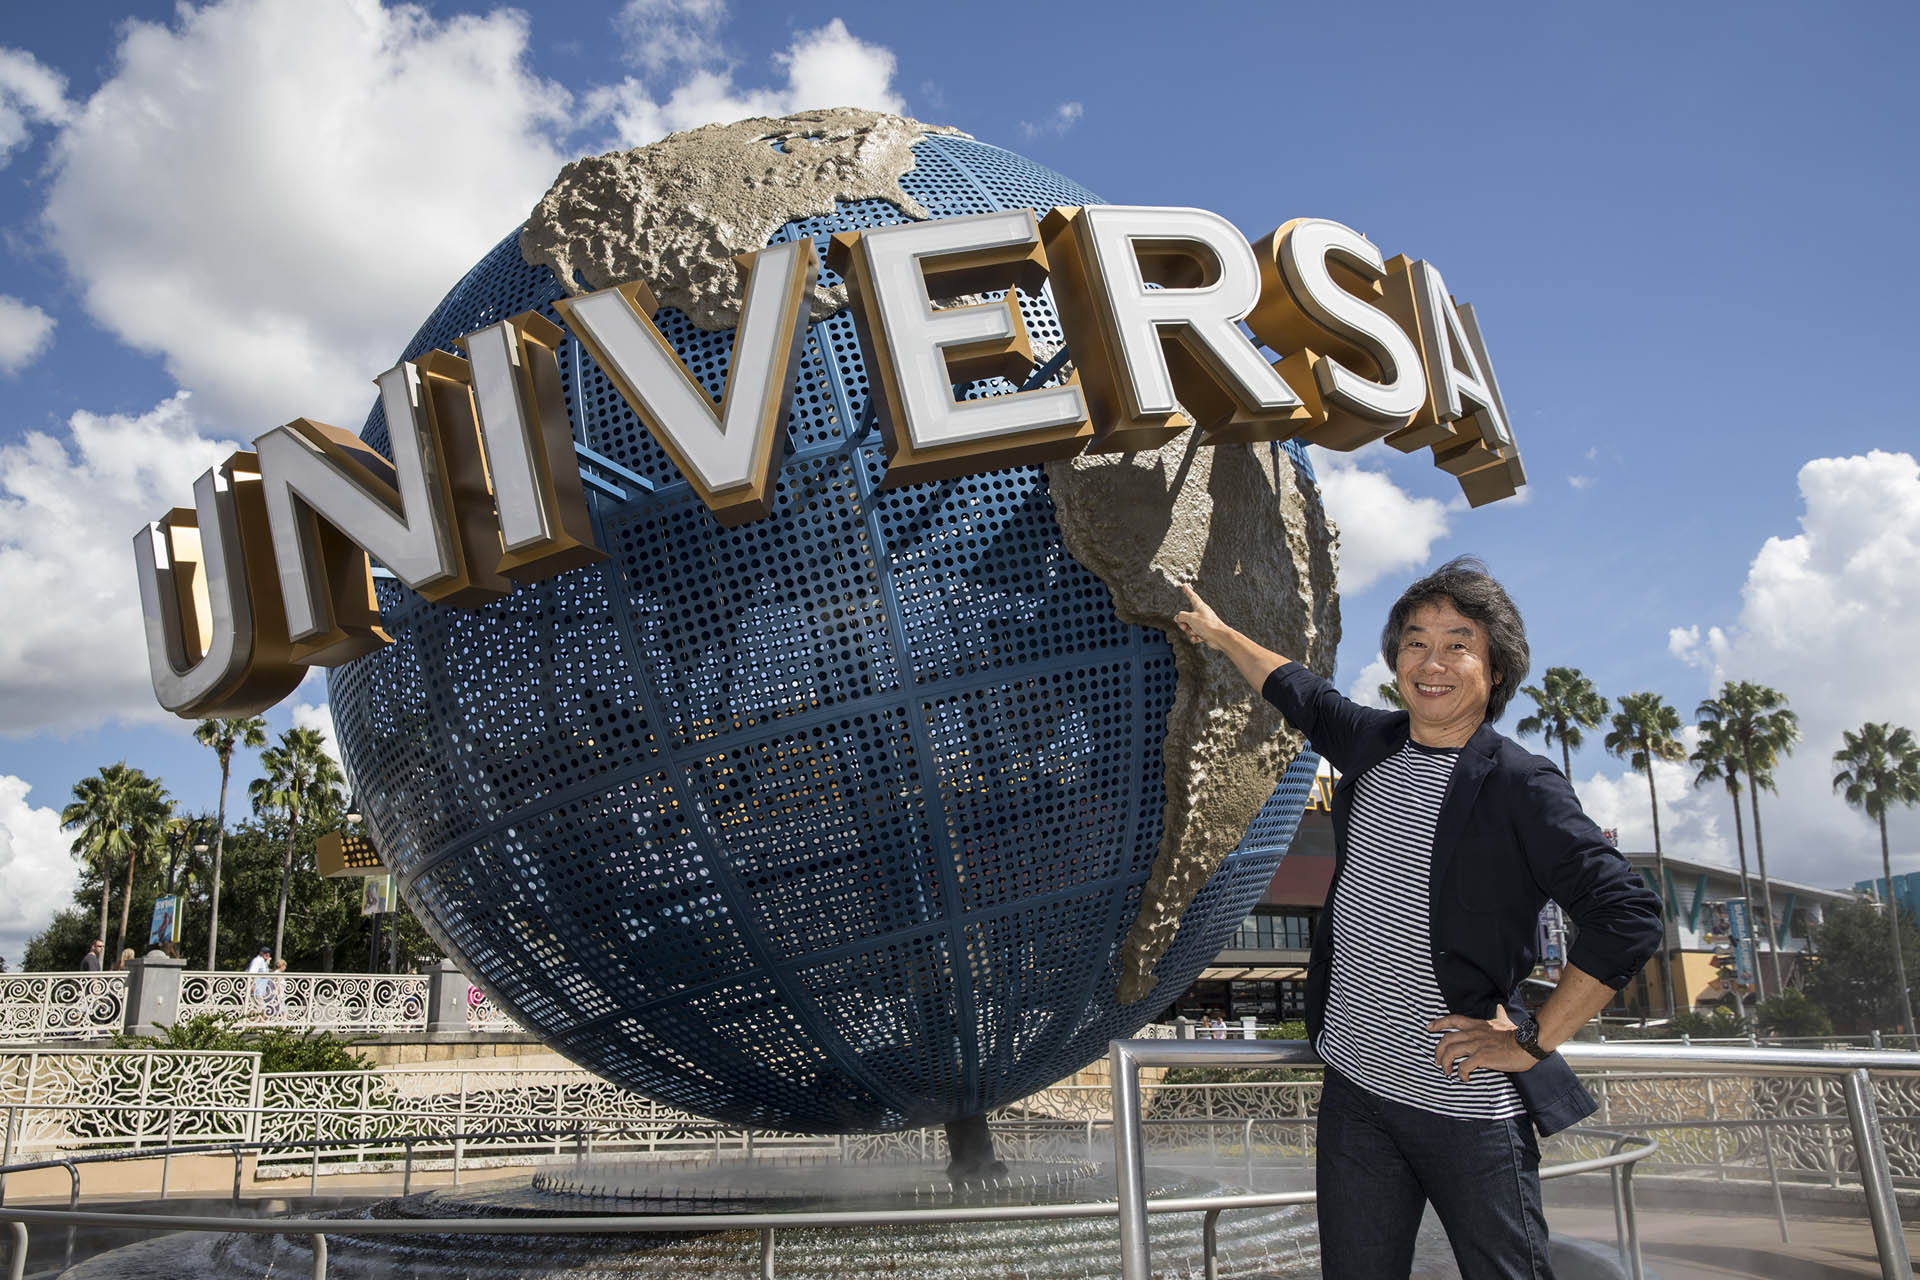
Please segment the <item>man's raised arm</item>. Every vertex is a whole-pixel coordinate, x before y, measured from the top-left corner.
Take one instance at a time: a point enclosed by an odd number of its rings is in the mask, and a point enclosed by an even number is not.
[[[1175,614],[1175,620],[1181,630],[1193,643],[1206,645],[1226,655],[1246,681],[1257,691],[1261,691],[1270,673],[1292,660],[1259,645],[1222,621],[1214,611],[1191,587],[1182,585],[1182,589],[1189,603],[1189,609]]]

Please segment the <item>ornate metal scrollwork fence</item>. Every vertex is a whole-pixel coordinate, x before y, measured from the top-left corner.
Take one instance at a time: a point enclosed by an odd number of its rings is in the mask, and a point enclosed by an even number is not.
[[[278,973],[265,974],[189,972],[183,975],[179,1013],[182,1018],[208,1013],[229,1015],[243,1025],[274,1026],[342,1032],[390,1033],[425,1030],[428,1014],[428,978],[418,975]]]
[[[81,971],[0,975],[0,1039],[21,1042],[106,1038],[121,1030],[124,1022],[127,990],[126,973]]]

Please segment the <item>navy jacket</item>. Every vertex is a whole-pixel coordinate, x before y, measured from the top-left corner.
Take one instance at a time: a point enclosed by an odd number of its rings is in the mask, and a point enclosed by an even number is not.
[[[1662,932],[1660,901],[1581,809],[1569,784],[1551,762],[1520,747],[1483,723],[1460,754],[1435,829],[1430,890],[1430,943],[1437,982],[1450,1013],[1488,1019],[1502,1003],[1514,1004],[1519,985],[1536,964],[1536,921],[1547,899],[1557,902],[1576,926],[1567,962],[1619,990],[1658,948]],[[1262,692],[1342,775],[1331,797],[1336,849],[1335,887],[1344,867],[1354,783],[1366,770],[1400,749],[1409,739],[1409,715],[1361,707],[1338,693],[1329,682],[1294,662],[1271,673]],[[1557,1054],[1511,1077],[1537,1129],[1545,1135],[1591,1115],[1596,1105],[1565,1060]],[[1317,1042],[1324,1018],[1334,939],[1330,893],[1313,936],[1306,991],[1308,1034]]]

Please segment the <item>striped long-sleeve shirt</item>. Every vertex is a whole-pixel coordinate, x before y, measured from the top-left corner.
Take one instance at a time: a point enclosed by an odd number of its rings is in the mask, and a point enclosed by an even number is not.
[[[1424,747],[1411,741],[1356,779],[1344,866],[1331,904],[1334,945],[1325,1022],[1317,1047],[1322,1057],[1360,1087],[1406,1105],[1458,1118],[1502,1118],[1523,1113],[1522,1102],[1507,1074],[1482,1069],[1464,1084],[1437,1069],[1432,1055],[1441,1035],[1426,1031],[1427,1023],[1448,1014],[1433,967],[1429,920],[1432,849],[1437,818],[1460,751]]]

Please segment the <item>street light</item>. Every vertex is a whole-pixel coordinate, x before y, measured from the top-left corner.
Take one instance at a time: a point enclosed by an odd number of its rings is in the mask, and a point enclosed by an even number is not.
[[[357,797],[350,799],[344,817],[346,822],[351,825],[358,825],[362,820],[363,816],[357,803]]]

